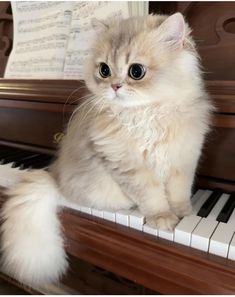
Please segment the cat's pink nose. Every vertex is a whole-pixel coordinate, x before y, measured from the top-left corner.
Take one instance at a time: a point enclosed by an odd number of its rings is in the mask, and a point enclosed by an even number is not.
[[[122,85],[121,83],[117,83],[115,84],[111,84],[111,88],[112,87],[114,91],[116,91],[123,86]]]

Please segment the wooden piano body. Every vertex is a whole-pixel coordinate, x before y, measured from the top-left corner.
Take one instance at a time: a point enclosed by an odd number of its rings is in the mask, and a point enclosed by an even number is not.
[[[142,232],[86,215],[66,208],[60,215],[66,239],[66,250],[70,256],[71,268],[66,278],[62,281],[67,285],[83,293],[136,294],[149,294],[153,293],[170,294],[235,294],[235,262],[155,237]],[[235,3],[209,2],[201,3],[191,2],[150,2],[150,12],[170,13],[182,10],[193,29],[193,34],[198,42],[203,64],[206,70],[205,79],[207,88],[217,108],[213,118],[212,131],[206,142],[199,165],[195,182],[198,186],[211,189],[219,188],[228,193],[235,191],[235,27]],[[36,151],[54,154],[57,145],[70,114],[85,92],[82,81],[34,80],[18,80],[0,79],[0,143]],[[12,20],[8,1],[0,4],[0,41],[1,73],[2,75],[10,51],[12,31]]]

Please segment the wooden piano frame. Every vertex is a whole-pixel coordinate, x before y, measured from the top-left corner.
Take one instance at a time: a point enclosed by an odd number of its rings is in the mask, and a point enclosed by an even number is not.
[[[64,209],[60,215],[66,240],[66,249],[69,255],[84,260],[128,279],[154,291],[164,294],[233,294],[235,290],[235,262],[190,248],[125,227],[68,209]],[[10,112],[9,123],[15,121],[19,123],[23,116],[28,113],[27,120],[22,130],[26,130],[25,137],[23,140],[24,133],[17,135],[12,135],[9,127],[7,135],[12,137],[14,141],[1,139],[0,143],[49,153],[53,153],[55,144],[52,137],[59,130],[57,125],[50,127],[49,139],[40,139],[41,146],[35,144],[35,139],[29,139],[40,132],[42,126],[33,122],[33,112],[42,113],[41,118],[56,115],[62,120],[61,114],[70,114],[75,105],[64,104],[73,92],[69,102],[85,95],[81,93],[83,83],[74,81],[55,81],[43,80],[39,81],[29,80],[20,81],[3,79],[0,83],[0,135],[4,134],[2,119],[1,114]],[[235,83],[227,81],[223,82],[207,82],[208,89],[220,110],[234,110],[235,88]],[[221,179],[206,176],[202,174],[198,178],[197,183],[202,187],[215,188],[219,187],[228,192],[235,191],[235,183]],[[214,126],[235,131],[235,116],[223,113],[214,115]],[[227,100],[228,93],[233,100]],[[234,165],[234,160],[230,160]],[[77,88],[79,90],[73,93]]]
[[[187,247],[100,219],[69,209],[65,209],[60,213],[66,244],[66,250],[72,259],[80,259],[116,274],[157,293],[166,294],[235,294],[235,262]],[[62,132],[71,113],[79,101],[86,93],[83,82],[79,81],[39,80],[18,80],[0,79],[0,143],[41,152],[54,154],[57,140],[56,135]],[[228,77],[226,73],[218,70],[224,79],[213,77],[206,80],[206,87],[217,107],[213,120],[212,132],[205,145],[202,157],[199,166],[195,183],[200,187],[213,189],[219,188],[228,193],[235,190],[235,77]],[[200,4],[187,2],[169,2],[168,6],[162,3],[150,4],[150,11],[165,12],[181,11],[190,18],[193,14],[193,9],[200,10]],[[76,270],[80,269],[73,264],[73,269],[63,281],[76,287]],[[8,22],[7,13],[3,8],[2,14]],[[208,57],[206,52],[203,57]],[[210,4],[202,4],[203,7]],[[105,293],[102,289],[99,293]],[[231,45],[235,47],[235,42]]]

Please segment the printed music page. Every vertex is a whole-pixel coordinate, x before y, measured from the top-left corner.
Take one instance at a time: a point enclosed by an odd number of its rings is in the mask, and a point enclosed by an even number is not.
[[[69,79],[83,79],[83,71],[84,63],[87,58],[89,54],[89,50],[97,32],[92,28],[91,23],[91,19],[94,17],[101,20],[103,19],[116,17],[121,16],[125,18],[129,16],[128,1],[118,1],[110,2],[102,1],[88,2],[82,1],[80,2],[74,2],[74,5],[72,18],[70,32],[68,45],[65,62],[64,74],[64,78]]]
[[[12,1],[11,3],[13,12],[14,34],[13,48],[9,58],[4,78],[60,79],[62,78],[69,79],[84,79],[83,75],[84,63],[88,56],[91,45],[97,33],[91,26],[91,22],[92,18],[102,19],[120,17],[126,18],[131,15],[142,15],[146,9],[144,8],[143,3],[135,2],[131,3],[127,1],[62,1]]]
[[[9,58],[5,73],[5,78],[42,78],[46,79],[55,78],[63,78],[63,72],[66,52],[72,15],[73,2],[55,1],[18,1],[20,2],[11,1],[14,21],[14,36],[13,49]]]

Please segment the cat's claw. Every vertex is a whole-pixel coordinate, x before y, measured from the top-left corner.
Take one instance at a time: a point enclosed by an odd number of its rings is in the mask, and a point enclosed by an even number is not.
[[[163,230],[169,231],[173,231],[176,225],[179,221],[179,218],[174,214],[170,212],[166,213],[153,216],[147,217],[146,220],[147,224],[151,227]]]

